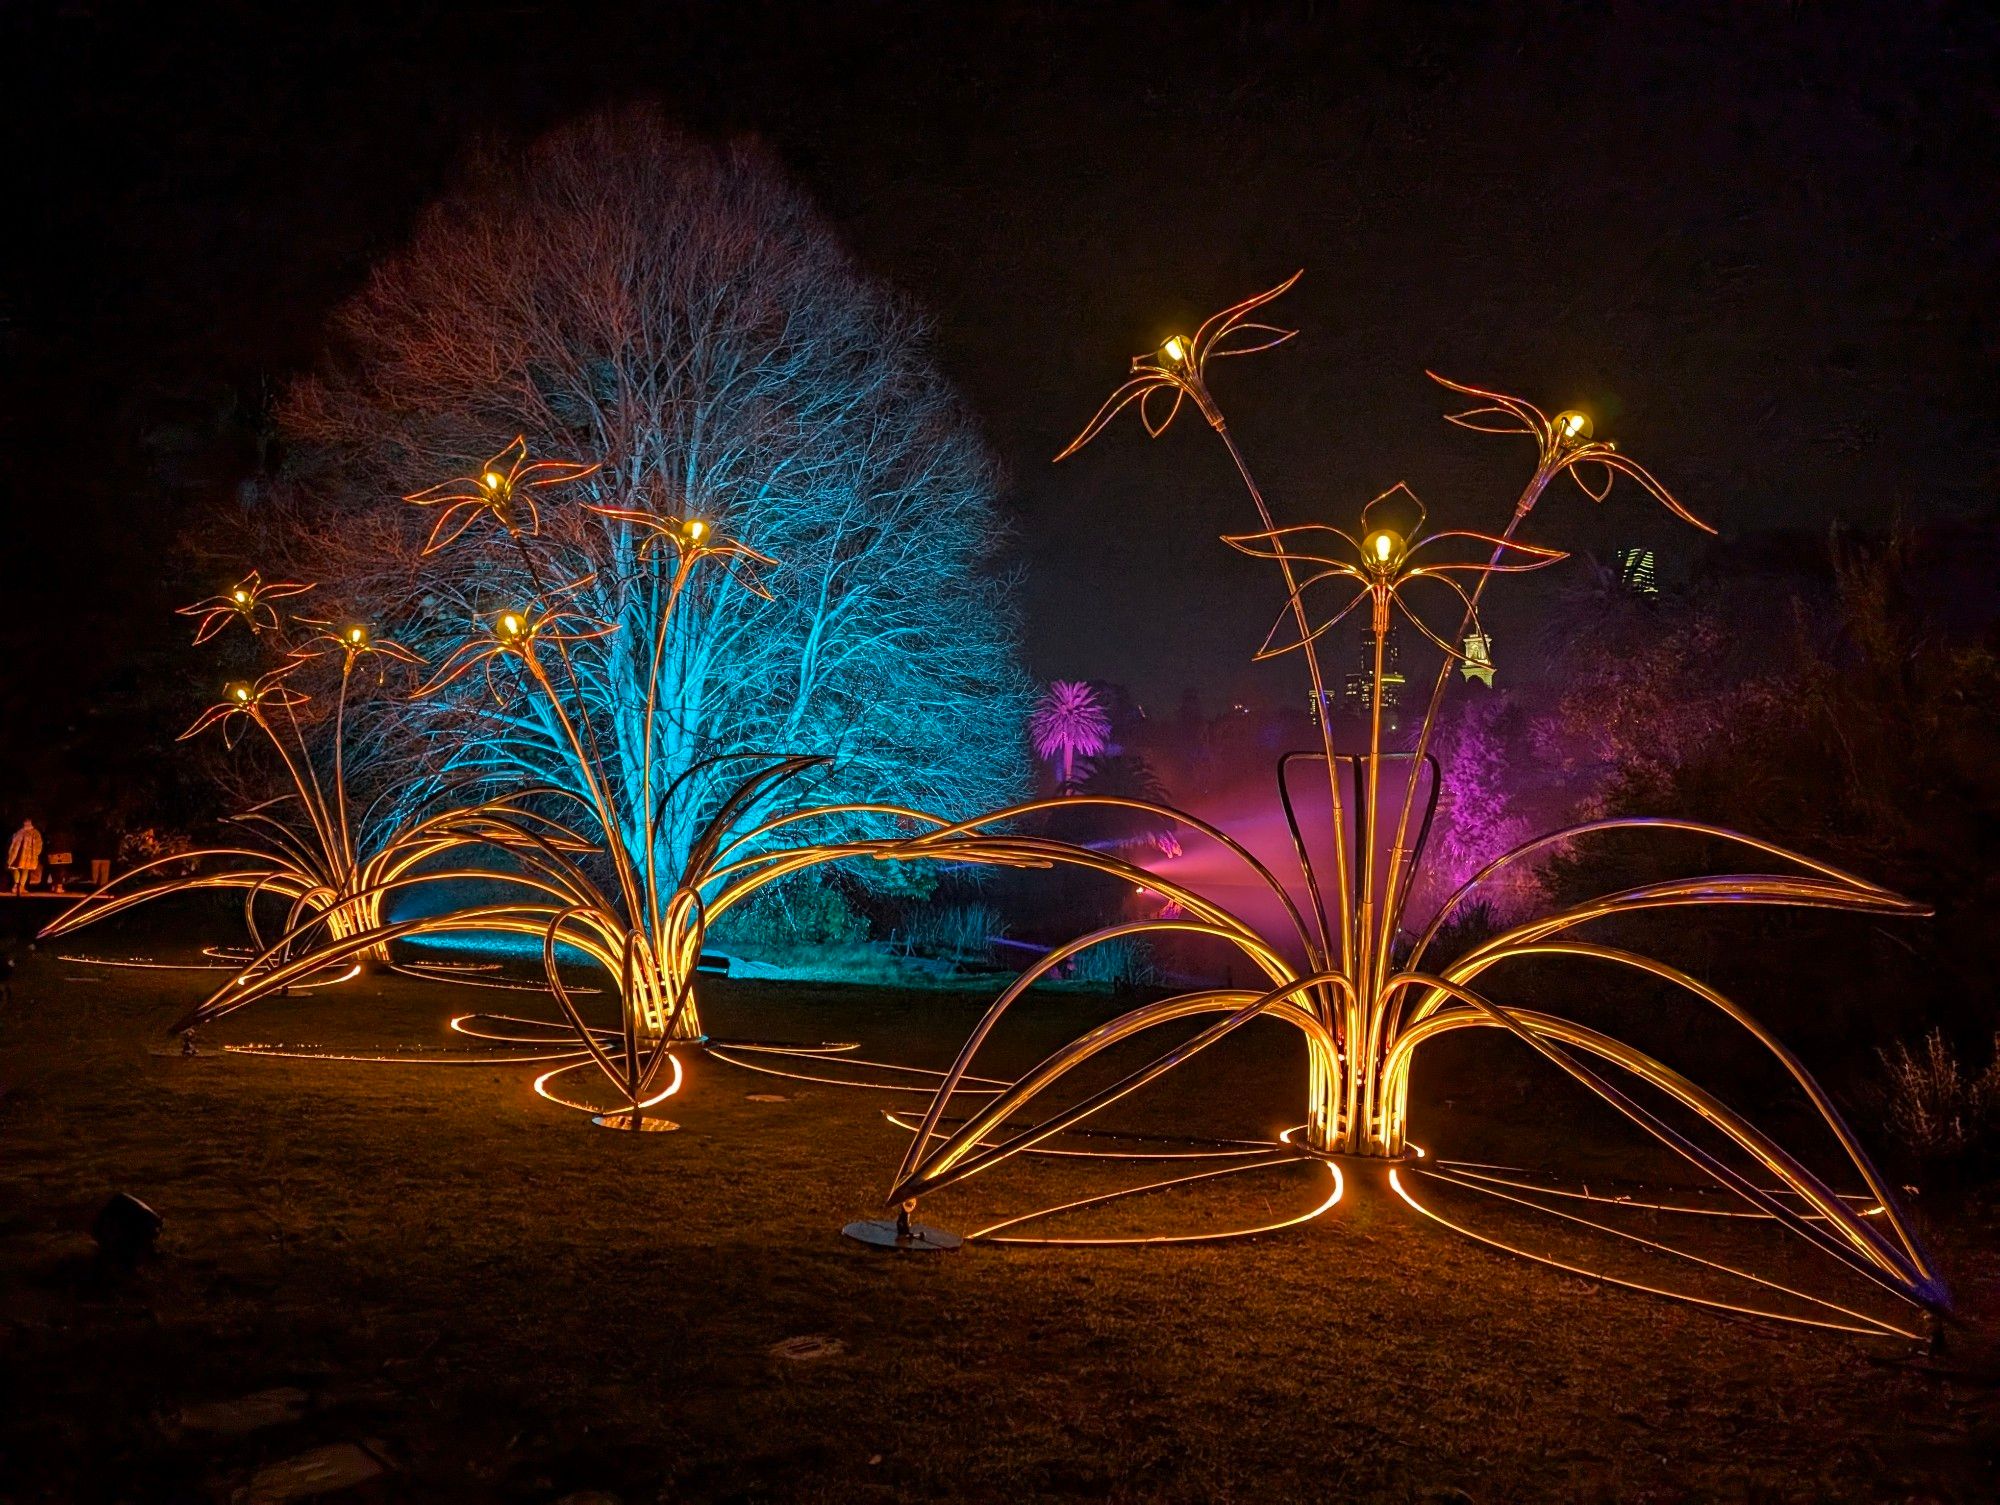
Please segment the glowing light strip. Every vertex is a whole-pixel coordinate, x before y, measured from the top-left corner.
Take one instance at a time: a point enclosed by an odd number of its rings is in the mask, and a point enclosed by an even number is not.
[[[1330,1210],[1340,1202],[1345,1187],[1339,1167],[1328,1160],[1309,1162],[1325,1166],[1333,1185],[1325,1202],[1300,1215],[1264,1224],[1196,1234],[1111,1237],[1054,1237],[1000,1236],[999,1230],[1053,1216],[1203,1181],[1244,1174],[1276,1166],[1302,1163],[1302,1158],[1287,1153],[1253,1165],[1224,1167],[1070,1202],[1007,1219],[965,1235],[967,1241],[1026,1246],[1073,1247],[1153,1246],[1221,1242],[1276,1232],[1310,1223]]]
[[[349,981],[360,975],[363,969],[361,965],[357,963],[340,976],[320,981],[303,981],[290,984],[291,989],[298,991],[308,991],[336,985]]]
[[[1651,1295],[1713,1309],[1761,1319],[1873,1337],[1898,1336],[1917,1341],[1921,1335],[1875,1319],[1862,1318],[1875,1325],[1859,1326],[1753,1308],[1611,1276],[1515,1246],[1476,1232],[1446,1218],[1418,1202],[1401,1183],[1396,1170],[1389,1171],[1389,1184],[1399,1197],[1417,1212],[1443,1227],[1490,1248],[1589,1279]],[[1810,1302],[1836,1310],[1843,1309],[1801,1293],[1791,1292]]]
[[[1590,1202],[1610,1206],[1700,1216],[1772,1222],[1777,1221],[1768,1212],[1734,1208],[1706,1207],[1635,1200],[1631,1197],[1603,1195],[1552,1186],[1544,1186],[1462,1169],[1460,1162],[1439,1162],[1439,1169],[1451,1171],[1466,1179],[1535,1194]],[[1878,1205],[1854,1208],[1858,1216],[1878,1215],[1882,1210]],[[1851,1204],[1869,1203],[1870,1199],[1864,1194],[1840,1194]],[[1787,1188],[1766,1189],[1768,1196],[1798,1196]],[[1798,1215],[1805,1221],[1825,1221],[1823,1215],[1802,1211]]]
[[[546,986],[529,983],[498,981],[461,976],[448,976],[419,970],[417,966],[392,963],[389,970],[421,980],[448,983],[453,986],[548,995],[549,990]],[[600,994],[603,990],[587,986],[570,986],[571,993],[579,996]]]
[[[476,1020],[491,1021],[496,1023],[517,1024],[558,1031],[566,1036],[578,1033],[575,1028],[568,1020],[552,1020],[487,1012],[474,1013],[456,1016],[452,1022],[452,1028],[459,1029],[463,1021]],[[616,1036],[617,1030],[607,1026],[591,1026],[591,1032],[601,1037]],[[488,1038],[508,1038],[504,1036],[493,1035]],[[465,1034],[475,1032],[461,1029]]]
[[[1554,1208],[1545,1207],[1535,1202],[1436,1171],[1423,1171],[1434,1178],[1465,1190],[1475,1191],[1564,1221],[1571,1222],[1787,1295],[1865,1322],[1876,1322],[1880,1319],[1755,1274],[1634,1233]]]
[[[470,1021],[493,1018],[489,1015],[470,1014],[455,1016],[448,1023],[453,1031],[473,1038],[505,1043],[515,1043],[535,1045],[556,1043],[576,1039],[576,1030],[551,1023],[546,1034],[529,1035],[483,1030],[471,1027]]]
[[[611,1112],[622,1113],[630,1111],[625,1108],[606,1109],[602,1107],[566,1099],[549,1090],[546,1083],[565,1073],[595,1064],[594,1060],[585,1057],[545,1073],[535,1079],[533,1089],[538,1095],[551,1102],[593,1115]],[[672,1070],[672,1082],[656,1095],[637,1105],[642,1110],[654,1106],[679,1092],[683,1079],[683,1069],[677,1054],[669,1053],[668,1064]]]
[[[948,1075],[946,1071],[856,1057],[847,1053],[859,1048],[853,1044],[833,1044],[817,1047],[800,1047],[746,1043],[710,1039],[705,1048],[712,1054],[724,1050],[799,1057],[810,1059],[836,1058],[844,1064],[942,1079]],[[962,1078],[986,1086],[1004,1087],[1012,1084],[998,1079],[976,1076]]]
[[[770,1076],[815,1084],[868,1090],[931,1095],[934,1090],[931,1086],[920,1084],[869,1082],[784,1070],[733,1058],[725,1050],[710,1046],[707,1051],[713,1057],[737,1068]],[[962,1087],[961,1092],[974,1095],[994,1095],[1006,1089],[999,1087]]]
[[[56,959],[65,962],[113,968],[182,971],[235,971],[237,967],[206,963],[161,963],[148,959],[118,959],[72,954],[58,954]]]
[[[225,1052],[263,1057],[371,1064],[463,1066],[488,1066],[526,1064],[582,1058],[586,1053],[580,1050],[532,1054],[466,1053],[461,1055],[381,1054],[362,1055],[320,1050],[249,1044],[225,1044],[222,1048]]]
[[[1284,1146],[1275,1141],[1250,1143],[1238,1148],[1218,1148],[1157,1151],[1055,1149],[1039,1144],[1024,1149],[1021,1153],[1039,1157],[1115,1160],[1206,1160],[1263,1157]],[[883,1116],[891,1125],[913,1134],[919,1132],[922,1125],[908,1121],[893,1111],[885,1110]],[[1145,1139],[1150,1136],[1118,1134],[1112,1131],[1072,1129],[1066,1132],[1087,1136]],[[1002,1141],[982,1139],[978,1142],[981,1147],[989,1147]]]

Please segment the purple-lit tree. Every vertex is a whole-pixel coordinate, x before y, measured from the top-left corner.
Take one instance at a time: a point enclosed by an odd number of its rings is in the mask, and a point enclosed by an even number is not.
[[[1442,778],[1438,820],[1421,899],[1429,905],[1441,902],[1477,872],[1528,837],[1532,823],[1518,810],[1505,727],[1514,709],[1497,694],[1485,693],[1465,700],[1437,736],[1436,751]],[[1490,905],[1505,907],[1513,893],[1490,887],[1485,896]]]
[[[1053,681],[1035,707],[1028,726],[1035,753],[1047,762],[1060,765],[1059,785],[1066,790],[1074,782],[1074,764],[1077,757],[1093,758],[1102,753],[1108,745],[1111,726],[1098,694],[1087,681]]]

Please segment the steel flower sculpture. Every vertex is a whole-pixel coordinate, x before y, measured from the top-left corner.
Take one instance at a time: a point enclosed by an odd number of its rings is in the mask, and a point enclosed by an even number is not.
[[[1820,908],[1883,916],[1921,916],[1928,909],[1852,874],[1748,836],[1692,821],[1601,820],[1540,837],[1497,859],[1449,898],[1413,942],[1406,914],[1438,793],[1430,744],[1454,663],[1493,576],[1547,567],[1563,556],[1514,537],[1551,481],[1567,471],[1597,500],[1622,473],[1678,517],[1702,525],[1651,474],[1593,434],[1589,419],[1574,410],[1550,418],[1516,398],[1442,382],[1482,404],[1451,419],[1460,426],[1530,437],[1536,463],[1502,532],[1421,535],[1423,509],[1403,487],[1392,488],[1364,509],[1358,530],[1277,526],[1207,384],[1207,360],[1281,342],[1288,332],[1244,321],[1290,281],[1134,361],[1135,376],[1092,418],[1067,457],[1135,400],[1154,435],[1190,400],[1226,443],[1264,526],[1227,542],[1279,565],[1287,611],[1260,654],[1299,653],[1320,693],[1319,641],[1331,625],[1367,604],[1376,650],[1365,751],[1339,754],[1324,715],[1319,749],[1280,761],[1279,781],[1299,867],[1299,895],[1226,834],[1185,814],[1142,802],[1110,801],[1168,816],[1226,849],[1285,915],[1286,933],[1270,934],[1205,894],[1079,846],[1012,833],[1008,823],[1045,801],[926,836],[964,857],[1080,865],[1142,882],[1179,912],[1105,927],[1051,951],[1005,990],[977,1025],[921,1119],[896,1119],[913,1135],[889,1194],[904,1207],[1022,1154],[1089,1152],[1065,1135],[1261,1018],[1292,1025],[1307,1046],[1301,1123],[1270,1142],[1216,1144],[1217,1167],[1007,1218],[969,1236],[1017,1243],[1166,1242],[1270,1231],[1316,1217],[1338,1202],[1346,1175],[1371,1172],[1413,1208],[1487,1243],[1608,1280],[1741,1311],[1869,1333],[1913,1335],[1911,1313],[1944,1309],[1949,1295],[1881,1177],[1827,1095],[1793,1054],[1741,1006],[1671,964],[1583,933],[1595,921],[1634,913],[1721,904]],[[1634,1204],[1681,1226],[1714,1221],[1718,1210],[1693,1198],[1636,1202],[1425,1155],[1410,1142],[1409,1080],[1415,1058],[1434,1040],[1465,1029],[1510,1035],[1729,1195],[1733,1217],[1794,1235],[1888,1301],[1889,1315],[1805,1289],[1618,1220]],[[1779,1066],[1824,1128],[1843,1174],[1830,1177],[1693,1079],[1640,1049],[1558,1010],[1501,1004],[1489,985],[1527,962],[1559,957],[1670,986],[1695,1009],[1715,1011]],[[1084,950],[1129,936],[1168,932],[1201,935],[1223,944],[1260,974],[1257,985],[1198,989],[1142,1004],[1064,1045],[1003,1089],[962,1108],[959,1088],[1024,990]],[[1494,877],[1557,847],[1615,832],[1686,833],[1744,857],[1750,870],[1642,883],[1520,922],[1446,962],[1429,961],[1438,933]],[[1125,1197],[1303,1161],[1321,1164],[1328,1180],[1316,1206],[1253,1226],[1187,1235],[1041,1236],[1037,1220],[1086,1212]],[[1418,1198],[1431,1183],[1532,1213],[1728,1285],[1732,1294],[1612,1275],[1465,1225]],[[1390,750],[1383,737],[1381,644],[1393,614],[1409,621],[1445,655],[1411,750]],[[1332,864],[1314,858],[1287,776],[1299,761],[1323,770]],[[1167,1025],[1181,1025],[1171,1046],[1102,1086],[1105,1053]],[[1409,598],[1432,583],[1460,626],[1440,633]],[[1061,1090],[1095,1062],[1083,1086]],[[1454,557],[1469,542],[1485,557]]]
[[[264,584],[254,570],[233,589],[181,612],[201,619],[195,641],[202,644],[235,620],[283,655],[277,665],[253,680],[237,680],[180,735],[184,741],[218,726],[232,749],[245,734],[261,735],[282,766],[286,792],[232,816],[251,844],[206,848],[140,864],[68,910],[41,933],[56,938],[171,894],[214,889],[242,891],[253,957],[227,987],[241,989],[318,934],[343,939],[374,932],[382,924],[381,897],[393,880],[456,846],[492,835],[465,819],[426,818],[395,829],[375,829],[354,810],[347,756],[350,705],[363,664],[375,666],[378,687],[388,663],[416,666],[417,656],[359,623],[295,617],[284,623],[271,602],[313,590],[303,583]],[[294,681],[315,661],[338,662],[330,715],[312,716],[312,697]],[[275,944],[267,942],[258,918],[260,900],[278,901],[284,913]],[[346,960],[386,964],[389,951],[380,944],[363,947]]]
[[[540,515],[533,491],[573,482],[591,474],[597,466],[558,461],[529,461],[525,436],[517,436],[508,446],[488,460],[475,475],[455,478],[404,498],[417,506],[443,508],[422,551],[426,556],[452,543],[479,518],[486,517],[512,540],[540,535]]]
[[[198,629],[193,642],[198,645],[206,642],[234,621],[241,620],[254,633],[281,631],[282,622],[273,602],[303,593],[311,589],[310,585],[297,582],[263,582],[260,571],[253,569],[230,589],[187,607],[177,609],[177,614],[198,618]]]
[[[648,1112],[678,1090],[684,1052],[708,1047],[743,1065],[742,1053],[819,1057],[851,1046],[783,1048],[710,1040],[703,1029],[695,982],[709,925],[765,885],[824,862],[899,856],[911,836],[943,828],[942,819],[892,804],[782,805],[777,796],[828,759],[741,749],[706,758],[659,788],[654,740],[674,730],[670,646],[678,613],[710,570],[717,586],[770,598],[757,573],[776,562],[706,520],[636,506],[582,505],[638,540],[629,554],[641,585],[658,600],[643,682],[630,690],[637,709],[606,694],[586,655],[619,628],[577,607],[596,575],[551,584],[559,558],[538,548],[539,512],[510,518],[481,501],[521,485],[549,486],[592,476],[597,466],[529,460],[519,440],[481,476],[416,493],[410,501],[448,506],[425,552],[442,546],[485,510],[500,520],[534,584],[533,597],[493,609],[438,665],[415,699],[443,696],[477,673],[484,701],[525,706],[549,731],[570,767],[570,786],[511,790],[499,800],[434,816],[418,827],[428,839],[463,847],[485,844],[501,856],[483,865],[402,864],[373,871],[361,892],[346,896],[351,913],[368,906],[365,924],[332,924],[307,916],[256,958],[245,979],[219,989],[176,1027],[204,1025],[325,971],[409,937],[481,933],[521,934],[540,943],[545,980],[562,1016],[553,1022],[462,1015],[458,1028],[505,1046],[531,1045],[558,1064],[537,1078],[536,1091],[622,1129],[674,1127]],[[578,955],[603,974],[619,1005],[615,1024],[588,1018],[558,960]],[[856,817],[891,823],[908,835],[786,845],[790,833],[813,822]],[[679,803],[720,779],[726,787],[686,852],[677,856],[668,838]],[[499,887],[493,902],[414,906],[431,912],[388,919],[389,899],[444,892],[469,880]],[[635,767],[615,756],[604,718],[635,713],[642,727]],[[565,1096],[558,1079],[595,1068],[614,1093],[609,1105]]]
[[[1307,647],[1366,603],[1371,607],[1369,633],[1379,646],[1392,626],[1392,616],[1399,616],[1453,660],[1465,658],[1459,646],[1439,635],[1404,595],[1417,582],[1437,584],[1456,598],[1471,633],[1480,632],[1475,600],[1453,576],[1483,578],[1486,574],[1541,569],[1568,557],[1562,552],[1459,529],[1418,537],[1426,512],[1407,486],[1400,484],[1371,501],[1361,512],[1360,537],[1329,525],[1313,524],[1256,534],[1227,536],[1222,541],[1244,553],[1312,570],[1294,588],[1287,612],[1280,616],[1255,656],[1259,661]],[[1310,618],[1306,597],[1318,586],[1348,589],[1346,603],[1311,624],[1303,636],[1295,632],[1281,642],[1286,627]],[[1425,551],[1458,538],[1486,544],[1490,555],[1484,562],[1441,560]]]

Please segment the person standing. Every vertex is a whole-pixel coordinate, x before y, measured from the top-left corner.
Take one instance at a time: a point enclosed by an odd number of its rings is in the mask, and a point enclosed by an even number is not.
[[[47,839],[47,848],[44,855],[51,893],[65,894],[74,863],[74,840],[71,831],[59,823],[53,825]]]
[[[42,835],[29,817],[13,835],[8,846],[7,862],[13,878],[13,894],[17,896],[24,894],[32,876],[39,869],[43,845]]]

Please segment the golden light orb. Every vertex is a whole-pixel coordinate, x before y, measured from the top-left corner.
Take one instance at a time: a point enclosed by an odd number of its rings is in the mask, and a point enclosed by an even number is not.
[[[229,683],[225,688],[225,693],[228,698],[240,704],[248,704],[254,699],[254,691],[252,686],[246,682],[237,681]]]
[[[699,543],[706,534],[708,526],[703,520],[689,520],[686,526],[686,532],[690,541]]]
[[[250,598],[248,591],[237,587],[232,593],[233,598],[236,603],[240,605],[247,604]]]
[[[1582,441],[1590,438],[1593,431],[1592,421],[1588,415],[1578,410],[1566,410],[1558,415],[1555,421],[1555,428],[1561,438],[1571,441]]]
[[[367,629],[360,625],[353,625],[348,628],[345,635],[348,643],[354,646],[360,646],[365,644],[367,639]]]
[[[502,614],[499,620],[500,629],[503,635],[510,638],[519,636],[523,627],[523,620],[517,613],[507,612]]]
[[[1399,536],[1391,530],[1384,528],[1370,533],[1363,541],[1363,556],[1372,568],[1386,568],[1402,553],[1403,542]]]
[[[483,487],[490,492],[497,492],[505,486],[505,478],[500,472],[488,470],[481,479]]]
[[[1181,336],[1175,335],[1168,338],[1161,347],[1161,353],[1169,364],[1178,365],[1186,359],[1188,352],[1187,342]]]

